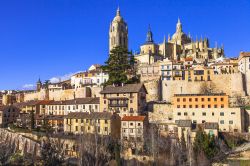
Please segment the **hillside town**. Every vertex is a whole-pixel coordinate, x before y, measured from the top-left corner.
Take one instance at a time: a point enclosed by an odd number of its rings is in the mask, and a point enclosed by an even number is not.
[[[99,162],[99,166],[104,164],[94,157],[102,154],[103,160],[109,162],[110,159],[125,161],[134,160],[140,164],[151,163],[158,165],[165,165],[166,161],[170,165],[183,165],[189,163],[195,163],[190,165],[201,165],[205,160],[208,166],[212,162],[218,162],[230,152],[231,145],[227,139],[238,139],[233,146],[240,146],[240,141],[245,140],[246,142],[250,140],[250,52],[245,51],[239,52],[238,57],[227,57],[224,52],[224,45],[211,47],[210,40],[206,37],[199,39],[185,33],[180,19],[177,19],[175,34],[162,37],[162,43],[154,43],[153,30],[149,26],[144,44],[140,46],[138,52],[131,53],[127,51],[129,65],[126,69],[125,77],[119,80],[110,64],[115,56],[123,56],[122,50],[128,50],[128,26],[118,7],[109,29],[109,55],[106,65],[98,64],[91,65],[87,71],[75,73],[68,79],[53,83],[37,77],[36,90],[5,90],[0,93],[0,133],[2,140],[13,142],[17,149],[39,156],[43,154],[41,137],[46,136],[54,141],[60,139],[63,153],[66,159],[73,164],[88,161],[84,156],[87,145],[98,148],[99,155],[94,152],[91,161]],[[203,149],[199,149],[198,140],[203,134],[211,140],[215,140],[216,151],[209,153]],[[107,157],[107,152],[97,145],[98,138],[103,145],[106,139],[114,141],[113,154]],[[21,141],[20,135],[24,140],[29,139],[28,141]],[[121,70],[118,65],[116,73]],[[226,151],[222,149],[227,145]],[[223,140],[220,144],[218,140]]]

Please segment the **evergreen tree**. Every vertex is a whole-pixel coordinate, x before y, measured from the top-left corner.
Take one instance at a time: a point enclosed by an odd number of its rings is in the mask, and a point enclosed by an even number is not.
[[[131,78],[133,78],[133,75],[135,72],[134,67],[135,61],[133,56],[131,52],[129,52],[126,48],[119,46],[114,48],[110,51],[110,54],[108,60],[104,63],[107,65],[102,66],[102,69],[109,74],[109,79],[106,83],[106,85],[110,85],[114,84],[116,85],[120,85],[123,83],[134,83],[128,77],[128,75],[132,76]]]

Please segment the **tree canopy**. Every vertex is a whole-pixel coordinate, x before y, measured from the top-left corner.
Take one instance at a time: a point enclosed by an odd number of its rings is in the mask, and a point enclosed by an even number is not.
[[[119,46],[111,50],[109,56],[108,60],[106,61],[104,66],[102,66],[102,69],[109,74],[109,79],[106,83],[106,85],[113,85],[111,84],[119,85],[123,83],[133,83],[138,82],[139,79],[138,78],[136,75],[135,61],[134,57],[131,52],[128,51],[127,48],[126,48]]]

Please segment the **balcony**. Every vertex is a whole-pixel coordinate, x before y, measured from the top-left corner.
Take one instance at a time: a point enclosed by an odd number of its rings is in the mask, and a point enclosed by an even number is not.
[[[112,107],[128,107],[128,104],[126,103],[111,103],[107,106]]]

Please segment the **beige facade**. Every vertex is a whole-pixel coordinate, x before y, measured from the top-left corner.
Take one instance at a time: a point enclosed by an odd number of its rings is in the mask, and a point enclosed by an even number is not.
[[[103,91],[101,91],[100,104],[100,111],[103,112],[115,112],[119,114],[122,117],[126,115],[129,116],[136,116],[142,114],[145,110],[144,111],[146,104],[146,94],[147,92],[143,84],[125,84],[122,86],[109,86],[105,87]]]
[[[173,110],[174,120],[192,120],[193,123],[200,124],[207,122],[219,123],[219,129],[220,131],[229,132],[243,132],[245,131],[244,126],[244,117],[243,115],[244,111],[239,108],[189,108],[174,108]]]
[[[137,149],[142,149],[144,144],[144,140],[145,138],[148,125],[148,121],[146,116],[125,116],[122,118],[121,125],[121,141],[124,147],[128,148]]]

